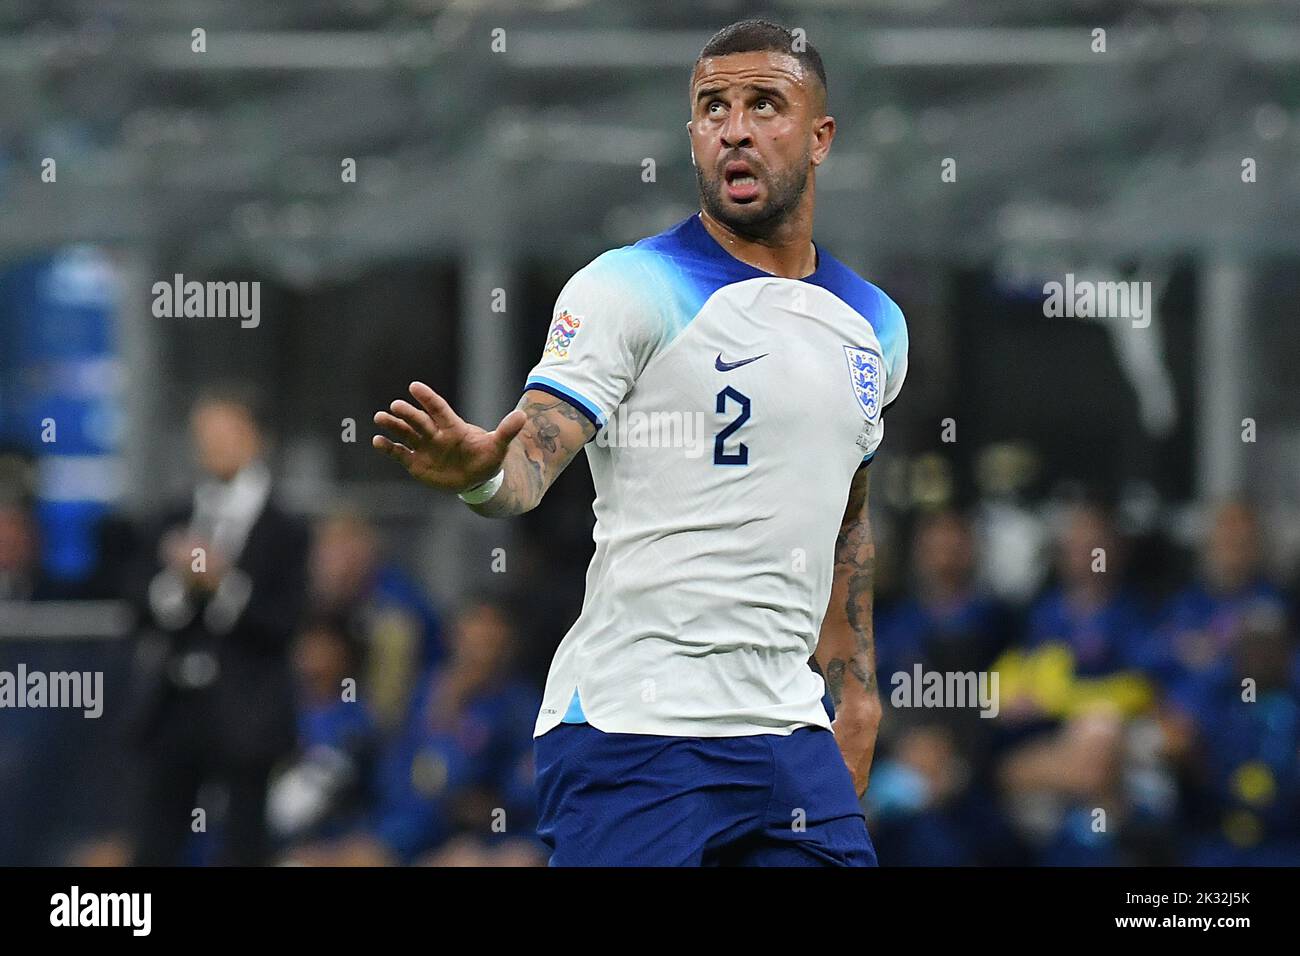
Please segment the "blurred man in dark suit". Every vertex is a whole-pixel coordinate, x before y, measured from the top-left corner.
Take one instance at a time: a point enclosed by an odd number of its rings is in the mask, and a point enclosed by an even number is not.
[[[222,820],[217,862],[239,866],[264,862],[268,851],[265,809],[269,773],[277,761],[291,751],[296,737],[290,647],[305,603],[308,533],[305,524],[281,511],[271,499],[271,474],[264,460],[265,440],[251,396],[232,388],[206,393],[193,408],[190,425],[202,475],[189,506],[165,521],[142,598],[149,627],[137,658],[134,726],[144,759],[135,861],[145,866],[181,863],[188,835]],[[197,803],[201,787],[219,783],[226,793],[224,814]]]

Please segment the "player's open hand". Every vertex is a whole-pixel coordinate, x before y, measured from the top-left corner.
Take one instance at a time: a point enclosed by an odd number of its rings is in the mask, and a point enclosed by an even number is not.
[[[396,440],[383,435],[374,435],[372,446],[399,462],[416,479],[437,489],[458,493],[491,478],[501,466],[510,443],[527,421],[524,411],[516,409],[506,415],[492,432],[463,421],[444,399],[422,382],[413,382],[408,389],[419,407],[401,399],[393,401],[388,410],[375,413],[374,423],[392,434]]]

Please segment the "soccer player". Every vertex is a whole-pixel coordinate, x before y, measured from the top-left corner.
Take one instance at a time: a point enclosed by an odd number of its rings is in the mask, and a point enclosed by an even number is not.
[[[689,137],[702,210],[658,235],[603,253],[573,276],[560,294],[540,361],[527,378],[520,403],[490,432],[462,421],[441,396],[419,381],[374,422],[394,437],[376,435],[373,443],[425,484],[457,494],[484,517],[515,515],[532,509],[579,450],[585,448],[596,486],[594,548],[582,612],[556,651],[534,732],[541,836],[552,850],[551,865],[875,865],[861,804],[882,711],[876,685],[872,625],[873,547],[868,515],[869,463],[884,435],[883,413],[906,377],[907,339],[902,313],[891,299],[812,242],[816,169],[828,156],[835,130],[820,55],[777,24],[750,20],[727,26],[706,44],[691,73]],[[704,421],[704,446],[621,433],[623,422],[655,423]]]

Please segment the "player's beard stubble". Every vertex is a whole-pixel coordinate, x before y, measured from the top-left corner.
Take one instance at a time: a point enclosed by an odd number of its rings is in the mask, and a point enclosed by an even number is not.
[[[741,235],[760,238],[770,235],[795,211],[807,187],[811,161],[811,151],[806,151],[802,160],[781,173],[772,173],[768,166],[760,166],[747,156],[735,155],[720,159],[718,165],[724,168],[727,162],[742,159],[750,164],[767,188],[767,200],[742,203],[728,202],[724,195],[726,185],[725,176],[696,166],[697,183],[702,206],[709,215]]]

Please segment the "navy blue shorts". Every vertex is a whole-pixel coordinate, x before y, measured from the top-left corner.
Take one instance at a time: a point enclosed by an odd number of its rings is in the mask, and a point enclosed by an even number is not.
[[[538,834],[552,851],[551,866],[876,866],[876,857],[850,776],[831,731],[820,727],[801,727],[789,735],[765,734],[739,737],[703,738],[601,732],[587,723],[562,723],[534,740],[539,810]]]

